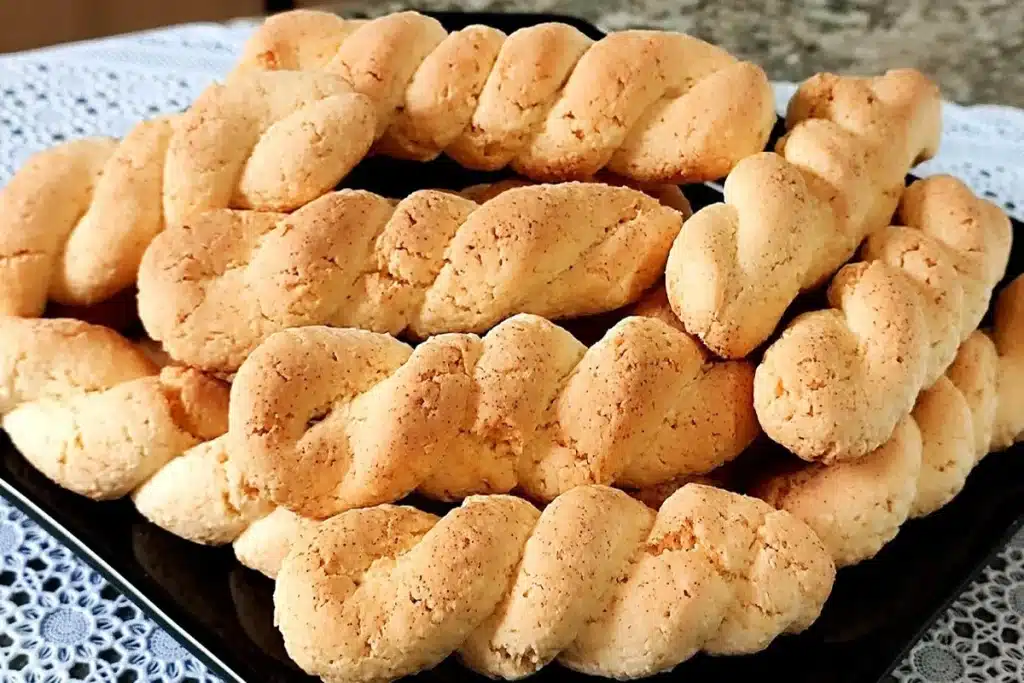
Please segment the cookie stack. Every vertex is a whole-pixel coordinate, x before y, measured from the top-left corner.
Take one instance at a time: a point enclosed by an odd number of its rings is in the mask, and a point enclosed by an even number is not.
[[[938,91],[921,73],[902,69],[872,79],[817,75],[798,90],[775,152],[763,152],[775,120],[771,87],[761,69],[684,34],[630,30],[593,41],[568,25],[545,24],[508,34],[480,25],[449,33],[434,19],[409,11],[360,22],[297,10],[271,18],[251,38],[234,73],[202,94],[185,113],[141,123],[122,140],[85,139],[35,155],[0,194],[0,412],[9,438],[32,464],[60,486],[99,500],[129,495],[152,522],[198,544],[232,544],[240,561],[276,579],[276,618],[289,653],[304,670],[328,680],[389,680],[433,666],[451,654],[488,677],[521,678],[554,661],[593,675],[632,679],[669,669],[696,654],[747,654],[814,623],[832,587],[836,568],[871,558],[909,519],[949,503],[983,454],[1009,446],[1024,433],[1024,284],[1013,283],[998,297],[992,334],[977,330],[1009,257],[1011,233],[1007,216],[949,176],[903,184],[909,167],[935,153],[940,131]],[[368,154],[422,162],[444,155],[474,172],[510,169],[521,177],[468,188],[425,188],[397,199],[339,185]],[[146,339],[130,339],[90,320],[134,288]],[[726,177],[724,201],[693,213],[677,185]],[[733,477],[738,457],[759,447],[761,431],[782,449]],[[411,495],[459,505],[440,518],[399,502]],[[604,334],[588,346],[573,332],[586,315]],[[788,317],[822,292],[820,309]],[[49,316],[56,304],[80,320]]]

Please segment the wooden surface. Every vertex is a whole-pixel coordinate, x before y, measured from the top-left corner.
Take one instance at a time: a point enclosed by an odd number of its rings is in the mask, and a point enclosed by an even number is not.
[[[0,0],[0,52],[8,52],[174,24],[197,21],[218,20],[264,14],[264,0]]]

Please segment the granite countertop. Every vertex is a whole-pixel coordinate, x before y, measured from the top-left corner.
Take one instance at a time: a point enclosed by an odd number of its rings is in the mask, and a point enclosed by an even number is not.
[[[765,0],[758,2],[743,0],[454,0],[345,0],[331,4],[346,14],[379,14],[404,8],[477,11],[524,11],[568,13],[591,21],[606,30],[646,27],[684,31],[725,47],[738,56],[760,63],[774,80],[799,81],[818,71],[828,70],[844,73],[878,73],[895,66],[913,66],[926,72],[940,83],[945,98],[965,104],[998,103],[1024,107],[1024,0]]]

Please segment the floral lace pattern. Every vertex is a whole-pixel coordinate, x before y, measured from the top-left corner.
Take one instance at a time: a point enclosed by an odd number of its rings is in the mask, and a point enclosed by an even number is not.
[[[961,681],[977,683],[1024,681],[1024,529],[1021,529],[910,651],[908,655],[892,674],[890,681],[902,683],[951,683]]]
[[[216,683],[220,680],[167,633],[151,621],[134,604],[12,504],[0,496],[0,682],[63,683],[74,681],[105,681],[121,683],[156,680],[172,683]]]
[[[205,86],[229,71],[254,22],[242,21],[224,25],[190,25],[0,57],[0,185],[4,184],[30,154],[56,143],[85,135],[123,135],[137,120],[183,109]],[[79,680],[128,682],[146,680],[205,682],[219,680],[101,576],[0,496],[0,682],[54,683]],[[902,683],[938,683],[948,681],[1024,681],[1024,531],[998,557],[915,646],[890,679]],[[946,104],[941,156],[919,167],[918,174],[952,173],[966,180],[975,191],[993,199],[1018,218],[1024,219],[1024,111],[998,106],[968,107]],[[780,113],[794,90],[793,84],[776,84],[776,100]]]

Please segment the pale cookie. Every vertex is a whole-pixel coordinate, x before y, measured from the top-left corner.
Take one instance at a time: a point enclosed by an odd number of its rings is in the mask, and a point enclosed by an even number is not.
[[[998,406],[990,451],[1004,450],[1024,438],[1024,277],[1019,276],[1001,292],[996,302],[993,338],[999,357],[998,386]]]
[[[755,403],[762,426],[772,438],[804,459],[828,461],[858,457],[884,443],[896,422],[909,412],[918,393],[940,378],[955,358],[957,347],[970,336],[987,308],[992,289],[1006,269],[1011,239],[1009,219],[993,204],[973,195],[963,183],[946,175],[913,182],[900,203],[899,218],[906,226],[886,228],[871,235],[862,249],[863,263],[846,266],[837,275],[829,292],[830,304],[843,312],[825,310],[798,317],[766,352],[755,382]],[[871,271],[903,275],[904,284],[897,289],[877,288],[870,299],[857,294],[844,295],[849,280]]]
[[[925,378],[929,351],[927,329],[915,284],[900,270],[879,261],[850,264],[838,272],[827,294],[832,308],[799,315],[767,350],[754,376],[754,402],[760,424],[768,436],[805,460],[827,463],[860,458],[888,441],[896,424],[911,411]]]
[[[90,138],[65,143],[31,157],[0,194],[0,311],[11,315],[40,316],[48,299],[69,306],[89,306],[109,299],[134,285],[143,250],[164,226],[162,210],[163,166],[173,123],[168,116],[139,123],[121,140]]]
[[[801,464],[790,471],[770,475],[755,485],[752,492],[777,508],[787,511],[807,524],[820,538],[839,567],[855,564],[871,558],[894,537],[909,515],[917,493],[917,484],[922,468],[922,435],[916,423],[909,415],[898,424],[890,439],[874,451],[857,460],[840,462],[827,466],[819,464]]]
[[[284,508],[276,508],[268,514],[254,521],[234,540],[233,547],[236,557],[242,565],[260,572],[272,579],[276,577],[284,558],[302,535],[316,526],[316,521],[301,517]]]
[[[68,319],[26,319],[0,316],[0,415],[9,412],[22,403],[43,399],[63,400],[77,395],[103,390],[124,382],[155,374],[158,369],[141,351],[120,335],[106,328]]]
[[[286,556],[275,589],[275,617],[290,655],[301,668],[326,680],[369,681],[389,680],[435,666],[457,648],[496,607],[513,577],[525,543],[540,513],[527,502],[507,496],[472,497],[441,520],[412,508],[384,506],[338,516],[324,523]]]
[[[965,340],[978,326],[988,308],[993,289],[1002,278],[1007,268],[1012,239],[1012,231],[1009,217],[995,204],[981,197],[975,196],[967,185],[952,176],[938,175],[914,182],[907,189],[900,202],[898,217],[904,225],[913,227],[948,247],[953,256],[951,263],[959,277],[963,290],[963,313],[960,326],[960,341]]]
[[[980,461],[989,451],[992,440],[998,402],[999,357],[995,346],[989,336],[980,331],[975,331],[961,345],[953,362],[947,370],[946,375],[963,395],[971,411],[974,437],[975,462]]]
[[[689,336],[657,320],[640,317],[625,318],[589,350],[555,324],[533,315],[516,315],[482,337],[466,334],[439,335],[413,349],[389,336],[359,330],[307,327],[276,333],[254,351],[243,364],[233,382],[231,408],[232,459],[272,501],[307,516],[321,518],[345,509],[398,500],[414,490],[440,500],[457,500],[476,493],[503,493],[517,488],[535,499],[550,500],[575,485],[598,483],[644,487],[682,476],[707,472],[738,455],[759,433],[752,409],[751,367],[743,362],[713,363]]]
[[[238,70],[243,73],[261,69],[296,69],[322,71],[337,74],[376,104],[378,150],[396,157],[429,160],[444,152],[469,169],[494,170],[510,165],[522,175],[544,181],[588,178],[604,167],[632,179],[650,182],[693,182],[723,177],[742,158],[763,148],[775,119],[771,90],[763,70],[749,62],[740,62],[721,49],[684,34],[654,31],[622,31],[594,42],[570,25],[548,22],[506,34],[484,26],[471,26],[449,35],[435,19],[406,11],[355,24],[324,13],[298,10],[271,17],[248,41]]]
[[[3,426],[15,446],[31,464],[60,486],[97,500],[122,497],[141,484],[171,459],[206,439],[214,438],[226,430],[227,387],[193,370],[169,367],[156,376],[143,377],[118,384],[108,389],[61,398],[45,398],[19,405],[3,417]]]
[[[371,101],[354,91],[343,78],[322,72],[249,72],[233,74],[225,83],[211,85],[178,120],[168,146],[163,182],[163,208],[168,224],[177,227],[199,213],[210,209],[249,208],[264,211],[290,211],[331,190],[368,153],[377,121]]]
[[[146,252],[139,276],[139,312],[146,329],[178,361],[210,371],[231,372],[269,334],[290,327],[322,324],[398,334],[404,330],[420,338],[446,331],[483,332],[515,313],[527,312],[555,319],[611,311],[635,300],[661,276],[671,241],[682,227],[682,214],[637,190],[595,183],[570,183],[512,188],[481,204],[448,192],[425,190],[397,202],[364,191],[344,190],[325,195],[289,216],[239,211],[209,212],[181,227],[163,232]]]
[[[777,152],[753,155],[736,164],[725,185],[725,202],[700,209],[676,239],[667,264],[666,283],[670,304],[688,331],[696,335],[714,352],[729,359],[746,356],[768,339],[778,325],[787,307],[800,292],[820,285],[851,257],[865,236],[888,224],[903,189],[903,177],[914,162],[932,156],[938,144],[940,101],[937,87],[915,70],[897,70],[872,79],[818,75],[803,83],[790,105],[789,132],[778,143]]]
[[[949,503],[962,489],[977,460],[974,444],[975,435],[970,407],[965,397],[947,377],[942,376],[932,386],[921,393],[911,415],[920,429],[922,440],[922,466],[917,482],[917,489],[910,513],[912,518],[928,515]]]
[[[303,669],[326,680],[369,681],[389,680],[432,667],[456,649],[465,665],[492,678],[518,679],[534,673],[554,659],[577,671],[620,679],[641,677],[669,670],[702,650],[715,654],[751,653],[765,648],[777,635],[805,630],[816,618],[833,585],[835,568],[824,546],[804,523],[757,500],[708,487],[688,485],[668,499],[657,514],[618,490],[597,486],[578,487],[560,496],[539,515],[527,502],[504,496],[473,497],[441,519],[413,509],[386,505],[338,515],[302,537],[283,562],[275,590],[275,612],[288,652]]]
[[[982,332],[974,332],[961,347],[947,373],[919,395],[911,416],[904,418],[887,444],[860,459],[831,465],[807,464],[764,477],[754,485],[755,494],[808,522],[829,546],[839,567],[872,558],[896,533],[906,518],[928,515],[947,504],[961,491],[971,470],[985,453],[995,414],[996,356],[992,343]]]
[[[34,317],[41,315],[46,305],[60,250],[81,216],[88,210],[97,182],[101,179],[104,167],[117,145],[115,140],[107,138],[86,138],[55,147],[32,156],[0,193],[0,314]]]
[[[198,444],[179,457],[172,459],[132,493],[132,499],[140,513],[156,525],[187,540],[208,545],[220,545],[234,541],[251,523],[271,512],[273,506],[260,498],[255,490],[248,486],[241,475],[228,459],[225,435],[215,439]]]
[[[470,668],[493,677],[519,679],[537,672],[573,643],[589,618],[611,600],[613,586],[648,535],[655,520],[655,511],[613,489],[596,486],[575,488],[558,497],[545,510],[526,542],[514,581],[493,613],[475,629],[459,650],[460,659]]]
[[[747,355],[773,332],[784,311],[807,283],[824,209],[814,200],[800,169],[773,153],[759,153],[740,162],[726,180],[723,204],[714,204],[695,213],[671,248],[666,271],[666,285],[669,301],[687,331],[696,336],[718,354],[736,359]]]

